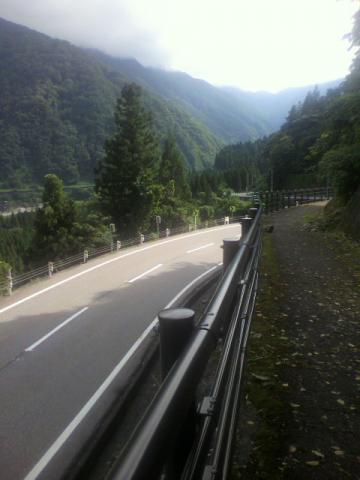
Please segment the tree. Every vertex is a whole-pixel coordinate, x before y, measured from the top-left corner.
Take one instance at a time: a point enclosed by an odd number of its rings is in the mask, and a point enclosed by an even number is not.
[[[349,146],[339,146],[326,152],[319,164],[320,171],[324,177],[330,179],[333,186],[335,187],[337,196],[345,203],[349,201],[354,193],[358,190],[360,183],[360,158],[358,145],[351,145]]]
[[[148,224],[153,201],[152,191],[159,162],[159,149],[158,142],[153,132],[151,117],[141,104],[141,88],[133,83],[124,85],[121,96],[117,103],[115,114],[116,133],[105,143],[105,156],[101,162],[96,173],[96,189],[104,213],[110,215],[119,229],[129,234],[135,234],[139,228],[145,228]]]
[[[35,233],[32,251],[33,256],[41,261],[52,260],[63,257],[65,254],[74,253],[79,247],[75,230],[76,218],[76,212],[74,204],[72,200],[68,198],[63,189],[63,182],[55,174],[47,174],[45,178],[43,197],[43,207],[37,211],[34,225],[35,229]]]
[[[174,196],[181,198],[189,198],[190,194],[190,190],[187,178],[187,174],[185,164],[185,160],[176,143],[174,136],[170,135],[166,138],[160,164],[159,175],[159,179],[161,184],[166,187],[168,185],[172,182],[174,189]]]

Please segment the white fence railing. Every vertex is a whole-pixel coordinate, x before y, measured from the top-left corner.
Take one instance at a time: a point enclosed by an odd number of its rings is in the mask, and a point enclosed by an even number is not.
[[[184,225],[171,229],[167,228],[156,233],[144,234],[139,234],[136,238],[121,240],[117,235],[113,235],[111,243],[95,248],[87,248],[76,254],[63,259],[52,261],[45,265],[24,273],[16,274],[9,270],[5,280],[0,281],[0,292],[10,295],[14,289],[34,280],[43,277],[51,277],[57,272],[74,265],[84,263],[99,256],[122,250],[129,247],[171,236],[187,233],[192,231],[199,230],[236,222],[240,220],[240,217],[224,217],[219,219],[206,221],[205,223]]]

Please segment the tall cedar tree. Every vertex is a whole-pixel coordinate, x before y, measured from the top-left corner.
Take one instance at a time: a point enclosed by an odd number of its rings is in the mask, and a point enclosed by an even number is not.
[[[117,229],[128,234],[134,234],[141,228],[147,228],[153,200],[152,189],[155,179],[159,161],[159,147],[158,142],[153,131],[151,118],[149,114],[144,108],[141,101],[141,88],[133,83],[123,86],[121,98],[117,102],[115,113],[116,132],[105,144],[105,158],[101,161],[96,174],[96,190],[99,195],[102,208],[105,214],[110,215],[116,225]]]

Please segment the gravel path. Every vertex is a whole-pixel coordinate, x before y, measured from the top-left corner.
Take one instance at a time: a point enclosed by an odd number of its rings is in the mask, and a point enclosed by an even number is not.
[[[284,210],[267,217],[265,223],[274,226],[274,232],[264,234],[264,248],[259,299],[248,352],[248,364],[246,378],[246,395],[238,431],[238,441],[232,478],[292,479],[299,480],[360,479],[360,302],[359,249],[352,251],[344,248],[330,236],[309,226],[307,220],[320,212],[323,207],[315,204]]]

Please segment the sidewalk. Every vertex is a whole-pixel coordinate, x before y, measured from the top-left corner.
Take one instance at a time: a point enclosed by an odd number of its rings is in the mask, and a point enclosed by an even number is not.
[[[246,394],[240,417],[232,478],[253,479],[325,480],[360,479],[360,274],[360,248],[352,250],[334,237],[309,227],[309,220],[320,214],[323,207],[315,204],[285,210],[266,217],[265,225],[274,225],[273,233],[264,233],[264,245],[258,303],[248,350],[248,359],[244,386]]]

